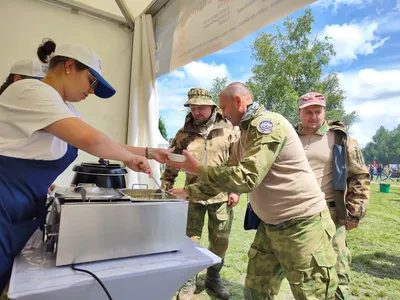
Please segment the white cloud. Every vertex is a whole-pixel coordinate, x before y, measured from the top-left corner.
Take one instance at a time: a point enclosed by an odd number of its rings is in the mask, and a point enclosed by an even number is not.
[[[222,49],[212,54],[215,55],[223,55],[236,54],[242,52],[243,52],[247,49],[237,49],[231,48],[227,47],[229,48]]]
[[[213,79],[217,77],[221,78],[226,77],[230,77],[230,74],[226,65],[224,64],[219,64],[214,63],[208,64],[201,61],[195,61],[183,67],[184,70],[189,80],[194,84],[200,87],[208,89],[212,87]]]
[[[185,79],[185,73],[183,71],[175,70],[169,74],[169,76],[177,79]]]
[[[400,0],[397,0],[396,6],[395,6],[394,10],[396,11],[400,11]]]
[[[368,143],[371,142],[373,136],[381,125],[390,130],[400,124],[400,96],[395,97],[379,101],[380,100],[366,102],[356,105],[350,102],[346,107],[349,111],[353,110],[357,110],[359,117],[358,122],[351,127],[350,134],[357,139],[362,148]]]
[[[342,86],[346,92],[348,99],[345,103],[346,110],[351,111],[355,110],[358,112],[359,120],[351,129],[351,133],[358,141],[363,146],[369,142],[380,126],[383,126],[388,129],[392,129],[400,123],[400,86],[397,82],[400,75],[400,68],[391,70],[389,69],[384,70],[364,69],[354,72],[339,74],[340,81]]]
[[[390,10],[385,10],[385,12],[378,16],[372,15],[369,17],[372,21],[373,20],[379,24],[379,28],[378,28],[377,32],[381,34],[387,33],[391,33],[400,31],[400,0],[397,0],[397,3],[393,3],[394,7]]]
[[[343,5],[350,6],[363,6],[372,2],[372,0],[320,0],[315,3],[315,5],[325,8],[327,8],[333,6],[334,11],[336,11],[339,7]]]
[[[336,56],[332,59],[331,64],[337,64],[347,62],[357,59],[359,55],[367,55],[372,54],[375,50],[383,45],[390,37],[381,38],[376,33],[379,24],[375,22],[370,23],[358,24],[353,23],[340,25],[336,24],[332,25],[327,25],[318,36],[321,38],[328,37],[332,38],[332,42],[336,53]]]
[[[395,96],[400,96],[400,86],[399,82],[400,74],[400,69],[388,69],[384,70],[366,69],[362,69],[358,71],[349,73],[339,74],[342,87],[346,90],[349,99],[353,99],[359,102],[374,100],[383,100]]]

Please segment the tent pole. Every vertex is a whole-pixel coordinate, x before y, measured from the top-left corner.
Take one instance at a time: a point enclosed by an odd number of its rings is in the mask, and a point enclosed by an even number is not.
[[[133,66],[132,62],[133,58],[133,43],[134,35],[133,30],[131,34],[130,53],[130,66],[129,79],[129,83],[128,102],[128,107],[127,105],[128,113],[126,127],[126,131],[125,144],[128,144],[128,140],[129,124],[129,114],[130,104],[131,92],[131,88],[132,70]]]
[[[133,31],[134,29],[134,21],[129,9],[126,4],[124,0],[115,0],[116,3],[120,9],[128,25],[129,29]]]
[[[78,1],[70,0],[40,0],[43,2],[61,7],[75,11],[76,11],[98,18],[113,22],[126,27],[129,27],[129,25],[125,19],[117,15],[106,12],[87,5],[82,3]]]

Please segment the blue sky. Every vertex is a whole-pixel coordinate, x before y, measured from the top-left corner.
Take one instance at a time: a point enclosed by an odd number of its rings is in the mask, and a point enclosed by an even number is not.
[[[337,54],[326,69],[338,72],[342,87],[345,91],[347,96],[345,107],[348,111],[356,110],[360,118],[353,126],[350,132],[359,142],[363,146],[370,141],[377,129],[381,126],[392,129],[400,123],[400,0],[320,0],[306,8],[311,8],[315,19],[313,30],[314,35],[331,37]],[[212,85],[213,78],[227,76],[229,81],[240,81],[245,82],[251,75],[251,71],[254,63],[251,58],[251,47],[256,37],[258,32],[273,32],[273,25],[263,28],[226,48],[200,59],[157,79],[157,96],[159,100],[159,113],[165,118],[169,137],[173,137],[178,129],[183,125],[185,111],[183,106],[188,90],[192,87],[197,86],[209,89]],[[291,15],[295,17],[302,14],[305,10],[301,10]],[[280,25],[282,20],[274,24]]]

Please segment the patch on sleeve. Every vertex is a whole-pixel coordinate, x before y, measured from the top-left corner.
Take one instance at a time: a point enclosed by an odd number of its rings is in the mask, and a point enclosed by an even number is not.
[[[259,121],[257,125],[257,129],[260,133],[264,134],[268,134],[272,132],[274,127],[274,126],[273,122],[269,119],[263,119]]]

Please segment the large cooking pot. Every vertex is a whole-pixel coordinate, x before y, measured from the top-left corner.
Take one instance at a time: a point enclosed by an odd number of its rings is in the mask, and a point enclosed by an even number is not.
[[[71,183],[72,184],[77,185],[80,183],[91,183],[95,184],[99,187],[110,188],[126,188],[126,183],[125,176],[127,173],[127,169],[119,164],[110,164],[108,160],[105,160],[100,158],[98,163],[83,163],[80,165],[76,165],[73,167],[73,171],[76,172]]]

